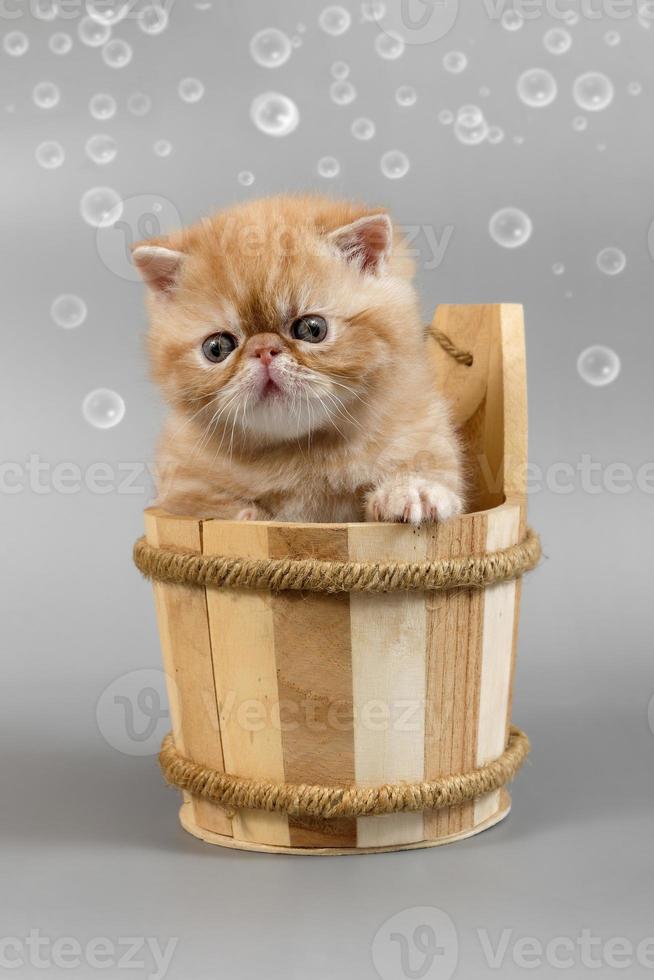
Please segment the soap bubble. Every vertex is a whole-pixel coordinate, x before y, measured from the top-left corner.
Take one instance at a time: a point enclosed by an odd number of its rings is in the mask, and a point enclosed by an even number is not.
[[[114,25],[121,21],[127,14],[134,0],[86,0],[86,8],[87,12],[92,19],[104,25]]]
[[[596,257],[596,263],[601,272],[610,276],[618,275],[625,269],[627,262],[625,254],[619,249],[615,247],[608,247],[601,250]]]
[[[557,262],[552,265],[552,271],[554,275],[558,276],[563,275],[565,271],[565,267],[563,263]]]
[[[599,111],[604,109],[612,102],[614,95],[614,89],[613,84],[607,76],[599,72],[588,72],[576,78],[573,88],[573,96],[576,103],[586,111]]]
[[[85,301],[78,296],[71,294],[62,294],[53,301],[50,308],[51,316],[55,324],[60,327],[66,329],[73,329],[78,327],[83,324],[87,316],[87,307]]]
[[[449,125],[453,123],[454,119],[454,114],[451,110],[447,109],[441,109],[438,114],[438,120],[441,124],[445,125]]]
[[[48,45],[51,52],[56,55],[63,56],[71,51],[73,44],[72,36],[64,32],[56,32],[49,38]]]
[[[531,107],[543,107],[552,103],[557,96],[557,86],[554,78],[550,72],[544,69],[532,68],[522,73],[519,77],[517,83],[518,96],[523,103]]]
[[[443,56],[442,63],[445,70],[454,74],[458,74],[462,72],[466,69],[468,62],[467,56],[462,51],[450,51]]]
[[[108,66],[115,69],[120,69],[127,66],[131,62],[133,55],[132,47],[124,39],[114,39],[107,42],[102,49],[102,56],[105,63]]]
[[[620,372],[621,366],[620,360],[615,351],[608,347],[600,345],[594,345],[582,351],[578,358],[577,367],[580,377],[588,384],[599,387],[607,385],[615,381]]]
[[[351,135],[355,138],[362,141],[368,141],[374,137],[376,130],[374,122],[370,119],[366,117],[359,117],[354,119],[351,125]]]
[[[300,118],[298,109],[295,103],[285,95],[274,92],[267,92],[260,95],[253,100],[250,111],[250,117],[257,128],[268,136],[283,137],[293,132],[299,124]]]
[[[489,132],[489,128],[482,111],[478,106],[472,105],[465,105],[459,109],[454,126],[454,132],[458,141],[466,145],[479,145],[485,141]]]
[[[338,80],[333,82],[330,88],[330,96],[333,102],[339,105],[347,105],[353,102],[356,97],[356,90],[353,84],[347,80]]]
[[[254,184],[255,180],[255,175],[250,171],[241,171],[237,177],[238,182],[241,186],[248,187]]]
[[[543,38],[543,43],[546,50],[551,54],[560,55],[566,53],[572,47],[572,37],[568,31],[562,28],[552,28],[546,32]]]
[[[89,106],[89,110],[92,116],[96,119],[102,121],[110,119],[115,115],[117,108],[117,103],[113,96],[103,93],[97,93],[90,99]]]
[[[167,11],[157,3],[152,3],[143,8],[139,13],[138,18],[139,26],[144,33],[151,35],[157,35],[163,32],[168,25],[169,20],[169,16]]]
[[[605,43],[611,47],[619,45],[621,42],[621,36],[619,32],[614,30],[612,31],[608,31],[604,36]]]
[[[398,105],[405,107],[413,106],[417,100],[417,93],[414,87],[409,85],[402,85],[397,90],[395,94],[395,99]]]
[[[87,46],[92,47],[100,47],[109,41],[112,31],[111,26],[100,23],[89,17],[83,17],[78,24],[78,36],[81,42]]]
[[[21,31],[16,30],[7,33],[3,39],[3,48],[6,54],[16,57],[19,57],[25,54],[29,48],[29,40],[26,34]]]
[[[51,82],[40,82],[34,87],[32,95],[33,101],[39,108],[46,109],[50,109],[56,106],[60,100],[60,92],[57,86]]]
[[[382,174],[389,179],[398,179],[402,178],[409,172],[410,166],[410,162],[408,156],[403,152],[399,150],[392,150],[385,153],[382,157],[380,162]]]
[[[533,228],[531,220],[526,213],[516,207],[505,207],[494,213],[489,221],[489,230],[491,238],[499,245],[506,248],[515,248],[524,245],[531,236]]]
[[[504,141],[505,135],[504,131],[499,125],[493,125],[488,128],[487,138],[489,143],[496,145]]]
[[[405,41],[400,35],[393,32],[380,34],[375,40],[375,49],[378,55],[386,60],[395,60],[402,56],[405,50]]]
[[[123,208],[121,198],[115,190],[109,187],[94,187],[84,193],[81,200],[80,209],[82,217],[87,224],[97,228],[110,227],[121,217]]]
[[[363,2],[361,5],[361,14],[364,22],[378,22],[383,19],[386,13],[386,6],[383,0],[370,0],[370,2]]]
[[[628,84],[627,89],[628,94],[635,96],[642,94],[643,87],[640,82],[635,81]]]
[[[491,91],[489,87],[484,85],[479,88],[479,95],[483,97],[487,97],[491,95]]]
[[[129,112],[136,116],[141,117],[147,115],[150,111],[152,107],[152,100],[149,95],[143,92],[137,91],[130,94],[127,100],[127,107]]]
[[[352,19],[349,11],[340,6],[329,6],[322,11],[319,17],[319,26],[324,32],[333,36],[343,35],[350,28]]]
[[[180,81],[178,87],[178,94],[183,101],[189,103],[195,103],[201,100],[205,92],[204,84],[198,79],[193,77],[187,77]]]
[[[340,172],[340,163],[334,156],[327,156],[320,159],[317,165],[317,172],[322,178],[332,179],[338,176]]]
[[[65,157],[65,152],[62,146],[59,142],[52,140],[48,140],[41,143],[37,148],[35,152],[35,157],[39,165],[45,169],[56,169],[64,163]]]
[[[172,143],[168,140],[164,139],[159,139],[153,145],[153,150],[156,155],[162,158],[170,156],[173,149]]]
[[[475,125],[482,121],[484,117],[481,108],[473,104],[466,104],[459,109],[456,116],[467,125]]]
[[[292,53],[292,43],[286,34],[275,28],[267,28],[255,33],[250,42],[250,52],[253,59],[258,65],[268,68],[279,67],[288,61]]]
[[[576,116],[573,120],[572,125],[574,130],[578,132],[582,132],[586,130],[588,126],[588,122],[587,117],[583,116]]]
[[[507,30],[513,32],[522,28],[524,24],[524,18],[518,11],[511,9],[507,9],[503,14],[501,18],[501,25]]]
[[[124,417],[126,408],[123,398],[116,392],[110,389],[101,388],[89,392],[84,399],[82,405],[82,414],[86,421],[95,428],[102,429],[109,429],[119,424]]]
[[[104,165],[108,164],[114,160],[117,154],[117,145],[115,140],[112,136],[105,134],[93,134],[87,141],[85,145],[85,151],[88,157],[95,163],[100,165]]]
[[[338,80],[344,80],[350,75],[350,67],[345,61],[337,61],[332,64],[331,69],[332,77]]]
[[[60,11],[58,0],[32,0],[30,7],[30,11],[37,19],[45,21],[52,21],[56,19]]]

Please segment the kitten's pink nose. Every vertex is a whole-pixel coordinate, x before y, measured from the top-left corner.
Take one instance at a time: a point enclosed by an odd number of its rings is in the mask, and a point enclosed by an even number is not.
[[[252,348],[251,356],[258,358],[264,365],[269,366],[273,358],[281,353],[281,346],[277,338],[263,339],[265,338],[259,338]]]

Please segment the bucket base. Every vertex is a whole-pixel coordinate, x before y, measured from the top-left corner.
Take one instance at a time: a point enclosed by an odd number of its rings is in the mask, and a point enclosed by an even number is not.
[[[193,819],[191,804],[186,802],[182,804],[179,813],[181,825],[187,832],[206,843],[238,850],[297,855],[322,856],[334,856],[379,853],[427,848],[448,844],[474,836],[492,827],[503,820],[509,814],[511,807],[510,798],[506,792],[507,806],[494,814],[487,820],[473,828],[435,840],[426,840],[410,843],[376,847],[314,848],[290,847],[239,840],[204,829],[197,825]]]

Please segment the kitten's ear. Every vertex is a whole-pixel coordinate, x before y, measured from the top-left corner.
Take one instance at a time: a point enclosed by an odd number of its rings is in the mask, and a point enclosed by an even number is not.
[[[147,242],[136,244],[132,249],[132,258],[135,265],[146,284],[156,293],[170,294],[174,289],[184,256],[181,252],[159,245]]]
[[[328,240],[337,247],[347,261],[358,265],[363,272],[378,273],[391,256],[393,241],[393,225],[387,214],[378,214],[364,217],[329,234]]]

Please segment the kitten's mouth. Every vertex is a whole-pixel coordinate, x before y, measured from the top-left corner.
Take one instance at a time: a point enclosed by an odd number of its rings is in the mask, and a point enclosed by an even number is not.
[[[282,390],[278,384],[273,379],[269,377],[266,382],[261,392],[261,397],[262,399],[278,397],[278,396],[282,395]]]

